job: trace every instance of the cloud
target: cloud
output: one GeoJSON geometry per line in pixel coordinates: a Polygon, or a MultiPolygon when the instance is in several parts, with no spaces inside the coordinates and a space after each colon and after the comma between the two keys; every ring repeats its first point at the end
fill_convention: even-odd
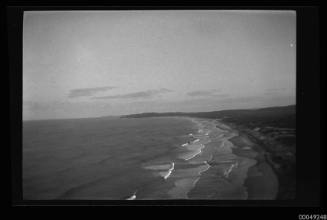
{"type": "Polygon", "coordinates": [[[188,96],[196,97],[211,96],[220,97],[218,96],[225,97],[227,96],[227,94],[216,94],[221,91],[217,89],[213,89],[209,90],[198,90],[192,91],[187,93],[188,96]]]}
{"type": "Polygon", "coordinates": [[[102,92],[116,88],[117,87],[107,86],[105,87],[98,87],[86,88],[76,89],[70,90],[70,92],[68,96],[70,98],[75,98],[80,97],[91,96],[99,92],[102,92]]]}
{"type": "Polygon", "coordinates": [[[173,91],[168,89],[162,88],[161,89],[155,90],[149,90],[132,93],[125,94],[121,95],[115,95],[109,96],[95,97],[91,99],[127,99],[144,98],[151,98],[164,93],[172,92],[173,91]]]}
{"type": "MultiPolygon", "coordinates": [[[[97,103],[90,101],[79,101],[75,102],[67,101],[53,101],[41,102],[27,101],[23,103],[23,120],[48,119],[52,119],[75,118],[85,118],[92,117],[105,116],[109,115],[108,112],[112,111],[112,107],[111,103],[103,103],[101,102],[97,103]]],[[[115,110],[118,112],[119,109],[115,110]]]]}

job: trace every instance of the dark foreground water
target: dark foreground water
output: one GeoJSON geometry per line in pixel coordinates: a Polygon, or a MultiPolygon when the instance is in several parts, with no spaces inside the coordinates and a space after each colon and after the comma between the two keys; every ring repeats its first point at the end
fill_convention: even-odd
{"type": "Polygon", "coordinates": [[[79,119],[61,120],[29,121],[23,123],[23,199],[136,199],[148,198],[165,199],[168,194],[162,193],[169,187],[169,182],[165,182],[174,168],[175,163],[181,160],[179,156],[185,154],[186,149],[180,146],[190,139],[189,133],[196,133],[198,128],[192,121],[184,118],[173,118],[120,119],[116,118],[79,119]]]}

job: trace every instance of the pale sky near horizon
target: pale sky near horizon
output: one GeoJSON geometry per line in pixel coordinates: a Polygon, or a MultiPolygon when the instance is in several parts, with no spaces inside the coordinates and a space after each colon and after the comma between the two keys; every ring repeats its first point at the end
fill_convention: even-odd
{"type": "Polygon", "coordinates": [[[206,111],[241,108],[254,108],[295,104],[296,64],[296,13],[292,11],[258,11],[174,10],[160,11],[61,11],[25,12],[23,31],[23,120],[40,119],[93,117],[148,112],[183,111],[187,112],[206,111]]]}

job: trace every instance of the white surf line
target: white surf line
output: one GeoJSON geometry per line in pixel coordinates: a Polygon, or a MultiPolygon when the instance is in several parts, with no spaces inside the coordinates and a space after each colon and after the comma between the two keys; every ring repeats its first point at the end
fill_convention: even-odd
{"type": "Polygon", "coordinates": [[[204,146],[205,145],[201,144],[201,148],[198,149],[197,153],[186,159],[184,160],[189,160],[193,158],[199,154],[202,153],[202,148],[203,150],[204,146]]]}
{"type": "Polygon", "coordinates": [[[136,198],[136,192],[138,191],[135,191],[133,195],[130,197],[125,200],[135,200],[136,198]]]}
{"type": "Polygon", "coordinates": [[[232,164],[228,170],[224,172],[224,175],[227,179],[229,176],[229,175],[235,166],[235,169],[238,165],[238,162],[234,163],[236,164],[232,164]]]}
{"type": "Polygon", "coordinates": [[[198,174],[200,175],[204,172],[208,170],[211,166],[206,162],[208,161],[204,161],[204,162],[207,166],[207,168],[206,169],[199,172],[198,174]]]}
{"type": "Polygon", "coordinates": [[[132,195],[132,196],[126,199],[127,200],[135,200],[136,199],[136,195],[132,195]]]}
{"type": "Polygon", "coordinates": [[[172,166],[168,171],[168,172],[164,177],[164,179],[167,179],[171,174],[174,169],[174,162],[172,162],[172,166]]]}
{"type": "MultiPolygon", "coordinates": [[[[191,142],[190,141],[181,145],[183,147],[188,146],[191,142]]],[[[200,141],[200,139],[197,139],[193,141],[192,144],[193,144],[200,141]]]]}
{"type": "Polygon", "coordinates": [[[194,143],[201,141],[199,140],[201,139],[197,139],[192,142],[194,143]]]}
{"type": "Polygon", "coordinates": [[[200,177],[198,177],[193,183],[193,187],[195,187],[197,182],[199,181],[200,177]]]}
{"type": "Polygon", "coordinates": [[[208,161],[204,161],[204,162],[207,166],[207,168],[205,170],[201,171],[198,173],[199,177],[193,182],[193,187],[195,187],[197,183],[200,179],[201,174],[206,171],[211,167],[207,162],[208,161]]]}

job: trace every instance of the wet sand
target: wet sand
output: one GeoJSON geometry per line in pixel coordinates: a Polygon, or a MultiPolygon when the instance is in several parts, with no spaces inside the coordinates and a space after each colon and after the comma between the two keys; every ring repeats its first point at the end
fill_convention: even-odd
{"type": "Polygon", "coordinates": [[[203,152],[208,154],[210,158],[207,162],[211,167],[203,173],[188,195],[190,199],[208,199],[231,200],[254,199],[275,199],[278,189],[278,183],[277,178],[269,164],[264,160],[264,152],[260,146],[256,146],[245,134],[240,134],[237,130],[233,129],[227,125],[214,120],[201,121],[205,124],[214,124],[215,128],[211,127],[210,138],[211,142],[205,145],[203,152]]]}
{"type": "Polygon", "coordinates": [[[265,153],[263,149],[259,146],[250,141],[250,139],[244,134],[240,134],[228,140],[238,147],[233,149],[233,153],[241,157],[252,158],[256,160],[256,164],[248,169],[247,178],[244,183],[244,185],[247,189],[248,195],[248,199],[257,200],[270,200],[275,199],[278,192],[278,179],[270,165],[269,165],[265,159],[265,153]]]}
{"type": "Polygon", "coordinates": [[[191,141],[188,143],[182,145],[184,152],[179,155],[179,159],[185,163],[177,163],[174,171],[171,175],[169,180],[174,182],[174,187],[169,190],[168,193],[171,199],[190,199],[189,193],[196,185],[203,173],[207,171],[211,166],[207,163],[211,156],[206,151],[206,147],[211,141],[208,135],[211,131],[203,122],[192,118],[188,118],[197,125],[198,129],[198,133],[190,134],[191,141]]]}
{"type": "MultiPolygon", "coordinates": [[[[231,129],[226,125],[213,120],[193,118],[189,118],[198,126],[198,133],[190,135],[195,139],[190,143],[182,145],[187,151],[181,154],[179,158],[187,162],[183,164],[177,162],[174,170],[171,174],[168,180],[175,185],[168,192],[171,199],[247,199],[248,195],[247,188],[243,185],[247,177],[248,169],[257,163],[252,157],[242,157],[235,154],[232,149],[236,147],[228,140],[238,135],[238,133],[231,129]]],[[[254,158],[257,155],[252,152],[254,158]]]]}
{"type": "Polygon", "coordinates": [[[161,181],[166,183],[164,187],[160,187],[154,184],[154,188],[159,188],[149,193],[143,193],[144,196],[140,196],[136,199],[156,199],[160,193],[160,198],[173,199],[203,199],[226,200],[267,199],[275,199],[278,188],[278,183],[277,178],[269,164],[266,163],[263,149],[253,143],[246,135],[231,127],[216,120],[209,119],[187,118],[197,125],[198,132],[190,135],[190,141],[180,146],[181,151],[176,161],[169,163],[145,164],[143,168],[152,171],[154,175],[162,177],[161,181]]]}

